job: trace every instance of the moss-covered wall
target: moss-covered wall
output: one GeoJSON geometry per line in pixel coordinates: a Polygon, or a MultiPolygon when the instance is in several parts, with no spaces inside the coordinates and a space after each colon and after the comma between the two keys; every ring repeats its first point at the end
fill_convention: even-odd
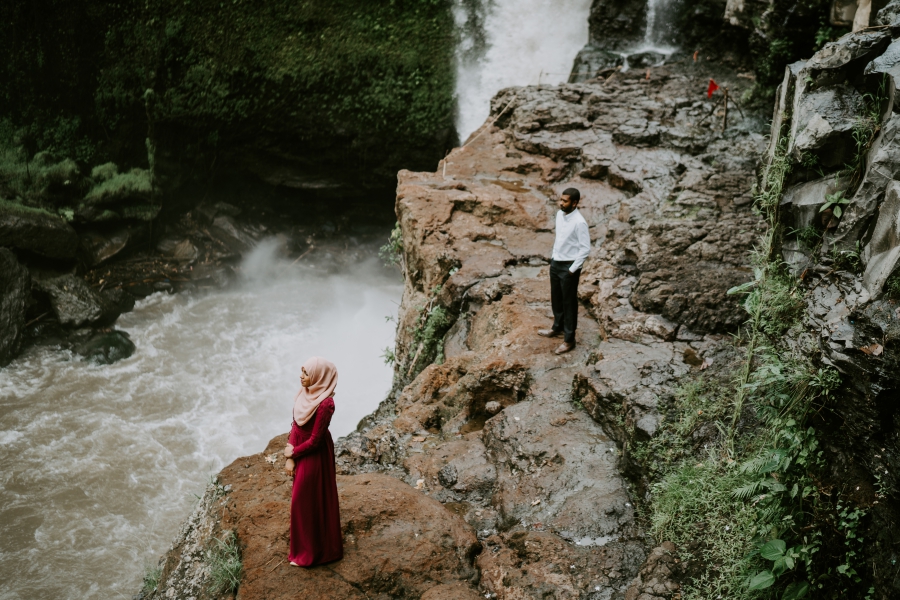
{"type": "Polygon", "coordinates": [[[36,130],[33,152],[44,148],[62,116],[79,139],[86,136],[100,147],[98,154],[133,165],[147,162],[145,139],[152,136],[158,154],[171,168],[184,167],[177,179],[211,177],[210,167],[236,166],[251,155],[251,162],[281,161],[285,168],[342,177],[363,188],[392,184],[398,168],[432,168],[453,140],[453,22],[448,0],[147,0],[139,2],[102,2],[98,0],[6,0],[0,9],[0,48],[13,59],[0,67],[0,118],[36,130]]]}

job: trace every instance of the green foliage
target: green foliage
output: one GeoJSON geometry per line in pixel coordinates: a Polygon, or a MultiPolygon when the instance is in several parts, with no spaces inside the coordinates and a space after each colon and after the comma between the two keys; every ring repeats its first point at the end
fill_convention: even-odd
{"type": "Polygon", "coordinates": [[[886,281],[883,287],[885,295],[889,298],[896,300],[900,300],[900,270],[891,274],[886,281]]]}
{"type": "Polygon", "coordinates": [[[436,302],[441,290],[441,286],[437,286],[431,290],[429,299],[425,306],[417,307],[418,316],[415,323],[410,332],[412,340],[410,348],[416,348],[415,352],[408,360],[406,367],[406,374],[407,378],[418,372],[431,363],[442,364],[444,359],[443,350],[443,337],[452,322],[450,315],[445,307],[436,302]]]}
{"type": "Polygon", "coordinates": [[[396,361],[396,355],[393,349],[389,346],[384,349],[381,357],[384,361],[384,365],[393,365],[396,361]]]}
{"type": "Polygon", "coordinates": [[[402,261],[403,257],[402,253],[403,249],[402,234],[399,221],[392,230],[388,242],[379,248],[379,256],[387,266],[402,265],[402,261]]]}
{"type": "Polygon", "coordinates": [[[818,51],[820,49],[827,43],[837,39],[846,32],[846,28],[837,28],[827,25],[823,22],[815,34],[814,50],[818,51]]]}
{"type": "Polygon", "coordinates": [[[845,166],[851,173],[851,184],[855,185],[860,182],[864,174],[866,157],[882,126],[881,119],[884,106],[888,99],[889,95],[887,88],[887,79],[884,75],[879,83],[878,91],[874,94],[869,93],[863,94],[863,108],[861,114],[855,119],[852,131],[855,147],[855,153],[851,163],[845,166]]]}
{"type": "Polygon", "coordinates": [[[842,215],[844,209],[850,202],[850,198],[845,198],[842,191],[838,191],[832,194],[826,195],[826,201],[819,210],[820,213],[830,209],[832,210],[834,217],[839,219],[842,215]]]}
{"type": "Polygon", "coordinates": [[[839,250],[836,246],[831,248],[831,258],[835,269],[853,272],[859,272],[862,266],[860,255],[862,250],[861,243],[857,241],[855,247],[849,250],[839,250]]]}
{"type": "Polygon", "coordinates": [[[69,158],[59,159],[49,150],[31,154],[24,147],[18,133],[14,131],[8,121],[0,123],[0,197],[15,199],[24,204],[41,207],[54,204],[50,201],[51,192],[66,195],[76,191],[79,181],[79,166],[69,158]]]}
{"type": "Polygon", "coordinates": [[[653,487],[651,532],[660,540],[670,540],[683,549],[700,542],[693,558],[710,567],[696,579],[684,586],[682,596],[686,600],[705,600],[709,598],[743,598],[748,596],[744,583],[746,575],[745,557],[750,549],[748,540],[752,537],[755,520],[755,510],[752,505],[733,496],[732,490],[745,484],[751,477],[739,471],[734,464],[711,455],[704,460],[693,464],[687,461],[653,487]]]}
{"type": "Polygon", "coordinates": [[[208,587],[213,594],[234,593],[239,586],[243,572],[243,567],[238,540],[235,531],[226,531],[222,538],[214,538],[204,553],[204,559],[209,569],[208,587]]]}
{"type": "Polygon", "coordinates": [[[774,267],[755,267],[755,280],[732,289],[728,293],[748,293],[743,306],[754,321],[755,329],[773,338],[779,337],[796,322],[803,306],[801,295],[794,281],[784,270],[782,265],[774,267]]]}
{"type": "Polygon", "coordinates": [[[810,225],[802,228],[789,230],[788,235],[792,236],[798,241],[802,243],[805,247],[814,253],[818,251],[822,241],[823,232],[815,226],[810,225]]]}
{"type": "MultiPolygon", "coordinates": [[[[750,316],[743,334],[737,340],[746,354],[730,385],[698,378],[684,383],[657,435],[632,453],[654,477],[650,508],[652,531],[661,539],[672,539],[704,567],[700,575],[682,587],[684,599],[729,598],[779,598],[793,600],[814,594],[818,598],[862,597],[859,528],[866,511],[820,487],[826,467],[817,432],[807,421],[826,403],[833,401],[842,381],[836,369],[815,364],[816,344],[798,335],[803,293],[779,261],[772,261],[773,236],[778,227],[778,203],[788,166],[785,162],[783,141],[757,195],[757,206],[770,225],[754,255],[754,279],[728,292],[747,295],[744,304],[750,316]],[[700,434],[702,451],[695,439],[700,434]]],[[[811,245],[820,235],[816,230],[790,232],[811,245]]]]}
{"type": "Polygon", "coordinates": [[[423,148],[440,153],[439,143],[453,128],[453,67],[454,27],[449,0],[376,0],[364,3],[354,0],[274,1],[254,4],[243,0],[221,3],[216,0],[151,0],[132,7],[126,17],[107,32],[105,58],[96,97],[100,120],[111,130],[147,112],[153,121],[202,123],[207,131],[230,132],[239,127],[274,127],[292,131],[306,144],[322,139],[323,158],[368,163],[404,156],[421,161],[423,148]],[[333,150],[335,139],[342,141],[342,150],[333,150]]]}
{"type": "Polygon", "coordinates": [[[94,205],[108,204],[136,197],[148,198],[152,191],[149,171],[139,168],[135,168],[126,173],[118,173],[115,164],[108,163],[92,169],[92,176],[99,178],[100,182],[90,189],[84,199],[86,203],[94,205]]]}
{"type": "Polygon", "coordinates": [[[159,584],[162,572],[162,566],[155,566],[148,564],[145,566],[145,570],[142,581],[142,592],[144,596],[148,595],[157,589],[159,584]]]}

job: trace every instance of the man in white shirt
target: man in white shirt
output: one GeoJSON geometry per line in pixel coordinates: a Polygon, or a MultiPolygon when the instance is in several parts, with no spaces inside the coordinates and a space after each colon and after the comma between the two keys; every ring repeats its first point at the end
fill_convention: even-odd
{"type": "Polygon", "coordinates": [[[577,323],[578,300],[577,293],[582,264],[590,253],[590,237],[588,225],[577,208],[580,198],[580,191],[574,188],[568,188],[562,192],[559,201],[560,210],[556,216],[556,235],[551,258],[550,271],[551,299],[554,321],[551,329],[538,330],[539,335],[550,338],[563,336],[563,343],[555,349],[555,354],[563,354],[575,348],[575,334],[577,323]]]}

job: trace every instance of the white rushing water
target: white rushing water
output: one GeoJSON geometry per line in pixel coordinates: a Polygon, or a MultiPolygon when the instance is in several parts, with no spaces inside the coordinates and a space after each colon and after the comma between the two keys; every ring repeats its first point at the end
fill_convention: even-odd
{"type": "Polygon", "coordinates": [[[264,243],[249,255],[242,271],[249,274],[235,288],[202,295],[154,295],[138,303],[136,310],[121,317],[116,327],[130,333],[138,349],[134,356],[111,366],[96,366],[49,348],[33,349],[0,372],[0,600],[129,598],[138,590],[146,564],[156,564],[211,476],[237,457],[261,451],[272,437],[288,430],[301,364],[312,354],[333,359],[340,374],[332,432],[335,438],[351,431],[387,395],[393,374],[380,357],[384,347],[393,346],[394,326],[385,315],[395,315],[402,290],[399,274],[387,272],[373,260],[344,273],[330,275],[277,259],[274,243],[264,243]]]}
{"type": "Polygon", "coordinates": [[[588,40],[588,22],[591,0],[454,0],[454,16],[461,36],[457,52],[457,129],[462,141],[483,124],[489,113],[489,103],[494,94],[505,87],[543,83],[556,84],[567,81],[576,55],[588,40]]]}
{"type": "Polygon", "coordinates": [[[626,52],[622,53],[624,60],[623,70],[627,70],[629,66],[628,55],[650,52],[662,55],[667,58],[677,50],[670,41],[673,37],[672,25],[676,4],[675,0],[647,0],[646,20],[644,33],[640,42],[626,52]]]}

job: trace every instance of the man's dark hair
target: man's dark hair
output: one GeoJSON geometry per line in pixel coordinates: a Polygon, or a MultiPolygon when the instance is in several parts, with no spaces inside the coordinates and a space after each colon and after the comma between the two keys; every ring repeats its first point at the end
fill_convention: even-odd
{"type": "Polygon", "coordinates": [[[577,204],[580,200],[580,193],[578,189],[574,188],[568,188],[563,191],[561,195],[569,196],[569,198],[577,204]]]}

